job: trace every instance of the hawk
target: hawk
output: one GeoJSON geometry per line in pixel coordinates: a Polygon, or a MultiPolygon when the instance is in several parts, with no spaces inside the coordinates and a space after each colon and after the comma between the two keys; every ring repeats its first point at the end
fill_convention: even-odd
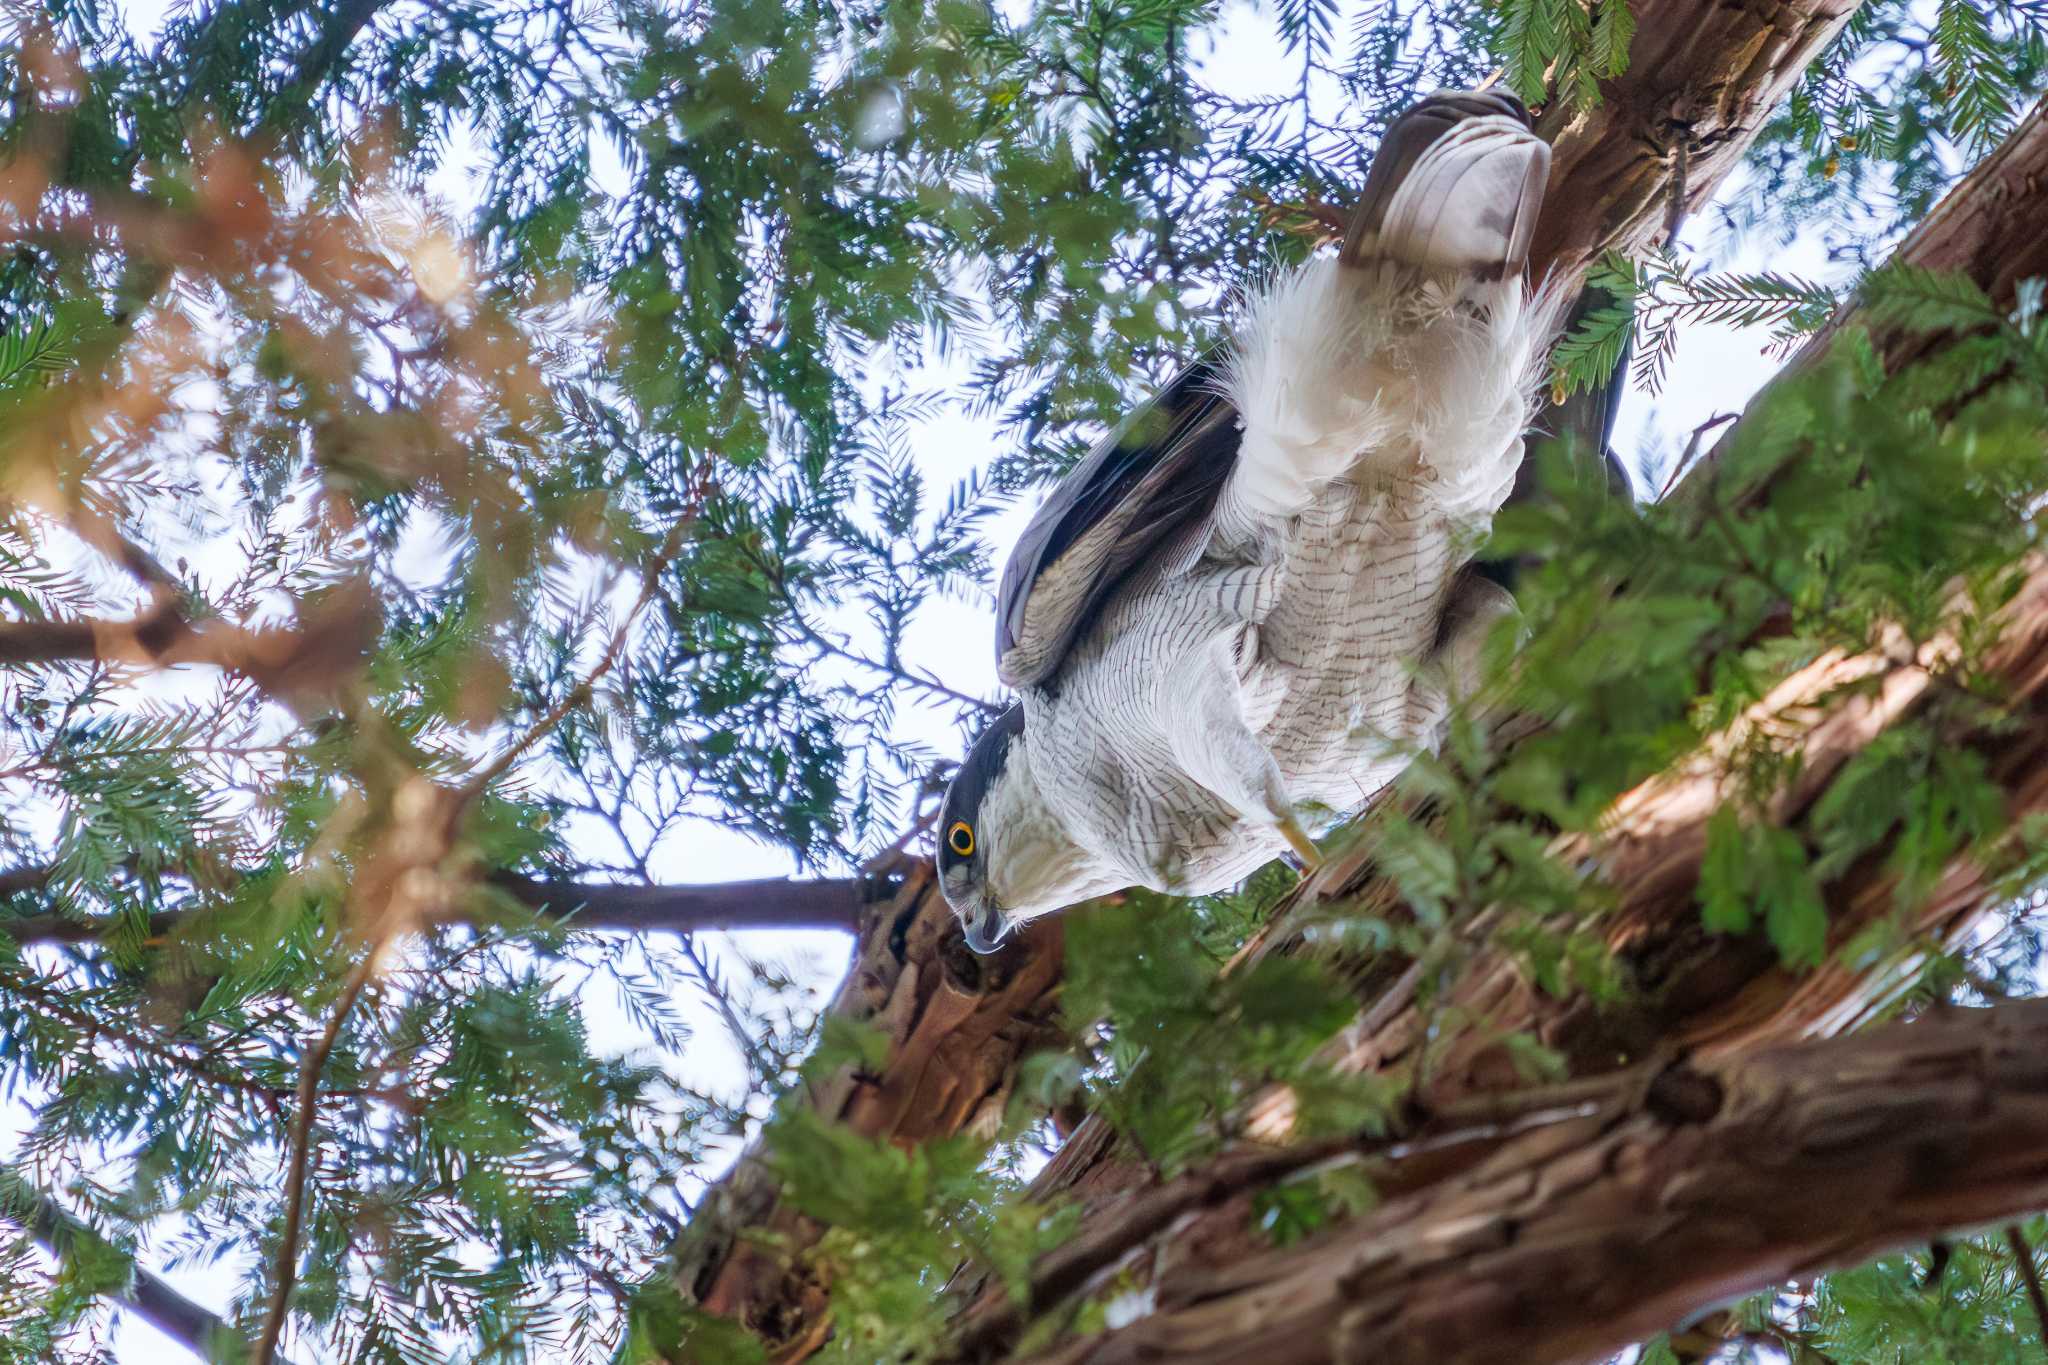
{"type": "Polygon", "coordinates": [[[1555,290],[1531,290],[1525,267],[1550,160],[1521,103],[1501,93],[1447,92],[1421,101],[1388,128],[1339,251],[1277,274],[1249,300],[1232,340],[1189,367],[1091,451],[1039,508],[1008,562],[998,594],[998,673],[1020,696],[973,744],[942,801],[937,859],[942,888],[974,950],[988,952],[1021,922],[1133,884],[1184,896],[1223,890],[1290,847],[1311,866],[1318,856],[1299,810],[1355,810],[1437,737],[1452,698],[1472,683],[1484,637],[1515,606],[1506,589],[1467,562],[1516,480],[1541,371],[1562,312],[1555,290]]]}

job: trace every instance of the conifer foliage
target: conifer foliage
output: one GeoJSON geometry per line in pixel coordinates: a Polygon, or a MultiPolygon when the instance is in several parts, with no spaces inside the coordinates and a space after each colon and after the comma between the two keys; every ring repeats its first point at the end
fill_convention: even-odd
{"type": "MultiPolygon", "coordinates": [[[[0,14],[0,1328],[0,1361],[110,1360],[117,1308],[219,1361],[963,1359],[1037,1350],[1127,1321],[1148,1293],[1135,1262],[1104,1259],[1086,1200],[1024,1180],[1036,1153],[1085,1122],[1160,1188],[1220,1160],[1267,1175],[1230,1214],[1257,1246],[1306,1244],[1382,1200],[1369,1163],[1294,1159],[1412,1136],[1435,1052],[1484,1033],[1528,1085],[1571,1084],[1580,1066],[1553,1041],[1457,1007],[1452,985],[1483,945],[1547,994],[1625,1012],[1637,987],[1599,930],[1610,891],[1559,851],[1598,831],[1617,797],[1713,745],[1789,676],[1830,656],[1938,657],[1930,702],[1865,746],[1798,822],[1778,817],[1800,753],[1745,729],[1698,877],[1699,932],[1751,938],[1790,969],[1893,973],[1892,1009],[2034,991],[2038,819],[2010,819],[1991,738],[2023,724],[1994,665],[2039,550],[2048,347],[2038,280],[2006,299],[1946,270],[1877,269],[1840,294],[1785,274],[1734,276],[1664,254],[1600,267],[1612,296],[1558,351],[1559,389],[1599,382],[1633,334],[1643,381],[1671,380],[1678,324],[1706,317],[1812,333],[1842,304],[1880,331],[1939,339],[1902,367],[1854,328],[1740,426],[1705,496],[1634,513],[1575,485],[1502,527],[1502,545],[1544,557],[1498,706],[1541,721],[1505,737],[1470,716],[1358,835],[1399,897],[1288,921],[1290,952],[1244,952],[1295,878],[1270,867],[1236,895],[1183,904],[1139,896],[1071,919],[1056,1024],[973,1129],[913,1148],[853,1134],[800,1101],[883,1068],[890,1040],[823,1010],[828,970],[719,925],[774,922],[777,884],[733,880],[692,853],[708,830],[780,849],[807,880],[789,920],[866,928],[907,887],[935,772],[992,708],[917,653],[929,607],[988,588],[990,517],[1064,469],[1109,420],[1220,336],[1234,290],[1331,236],[1380,128],[1418,93],[1490,74],[1549,110],[1591,111],[1626,70],[1643,9],[1613,0],[1297,0],[793,1],[201,0],[148,23],[106,0],[53,0],[0,14]],[[808,1240],[754,1239],[810,1297],[781,1321],[732,1318],[668,1272],[750,1139],[808,1240]],[[1420,979],[1431,1042],[1393,1072],[1333,1065],[1332,1047],[1377,983],[1420,979]],[[1963,857],[1994,866],[2010,916],[1966,945],[1916,939],[1908,912],[1963,857]],[[1831,937],[1825,885],[1875,858],[1896,876],[1899,918],[1831,937]],[[929,433],[965,419],[991,438],[967,477],[932,478],[929,433]],[[158,1272],[212,1266],[229,1310],[194,1304],[158,1272]],[[1286,79],[1247,94],[1231,52],[1254,38],[1286,79]]],[[[2032,0],[1870,0],[1763,133],[1735,217],[1814,219],[1870,259],[2019,121],[2048,61],[2032,0]],[[1896,213],[1842,210],[1883,185],[1896,213]]],[[[1824,1359],[2022,1359],[2039,1226],[1944,1247],[1941,1275],[1899,1258],[1790,1287],[1725,1314],[1706,1350],[1824,1359]]]]}

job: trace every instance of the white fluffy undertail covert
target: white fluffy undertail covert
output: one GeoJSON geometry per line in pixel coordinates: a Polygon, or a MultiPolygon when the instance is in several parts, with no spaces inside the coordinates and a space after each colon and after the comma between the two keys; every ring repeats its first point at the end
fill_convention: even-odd
{"type": "Polygon", "coordinates": [[[1369,487],[1399,476],[1434,475],[1431,491],[1446,516],[1483,523],[1506,497],[1521,459],[1521,435],[1537,411],[1545,361],[1563,311],[1563,292],[1549,287],[1532,293],[1520,279],[1462,285],[1388,263],[1351,270],[1320,257],[1281,275],[1250,302],[1225,381],[1244,424],[1243,444],[1220,510],[1233,532],[1281,523],[1308,508],[1320,488],[1343,476],[1369,487]]]}

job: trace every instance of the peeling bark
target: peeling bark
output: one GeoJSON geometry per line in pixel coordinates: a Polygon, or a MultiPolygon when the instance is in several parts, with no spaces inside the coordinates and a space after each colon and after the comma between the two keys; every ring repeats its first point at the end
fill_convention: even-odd
{"type": "MultiPolygon", "coordinates": [[[[1494,1029],[1468,1031],[1434,1062],[1419,1108],[1429,1121],[1403,1140],[1419,1154],[1372,1170],[1386,1217],[1414,1218],[1418,1237],[1458,1242],[1481,1233],[1445,1194],[1491,1146],[1452,1139],[1471,1116],[1581,1110],[1609,1084],[1625,1086],[1635,1057],[1684,1055],[1708,1071],[1738,1067],[1787,1041],[1841,1034],[1891,1002],[1883,991],[1904,984],[1897,962],[1859,972],[1835,962],[1802,976],[1782,969],[1766,943],[1703,933],[1694,894],[1708,818],[1721,799],[1724,775],[1711,756],[1646,783],[1617,804],[1615,833],[1597,848],[1575,838],[1560,856],[1599,859],[1621,907],[1606,921],[1617,958],[1635,969],[1642,998],[1623,1020],[1597,1017],[1585,1003],[1545,998],[1498,955],[1457,982],[1441,1007],[1481,1011],[1492,1027],[1531,1029],[1566,1053],[1580,1079],[1572,1087],[1516,1095],[1519,1079],[1490,1041],[1494,1029]],[[1648,968],[1669,959],[1683,965],[1669,980],[1650,980],[1648,968]]],[[[1033,1194],[1080,1196],[1097,1236],[1084,1248],[1063,1248],[1047,1263],[1085,1253],[1088,1271],[1034,1293],[1030,1309],[1041,1314],[1096,1285],[1088,1276],[1115,1265],[1164,1294],[1175,1278],[1230,1275],[1239,1263],[1261,1257],[1247,1202],[1259,1182],[1236,1177],[1239,1170],[1267,1171],[1267,1182],[1337,1153],[1334,1149],[1281,1154],[1246,1143],[1163,1188],[1115,1150],[1107,1128],[1090,1119],[1042,1175],[1033,1194]],[[1170,1190],[1201,1190],[1160,1217],[1147,1214],[1170,1190]]],[[[1790,678],[1751,712],[1755,720],[1805,716],[1805,728],[1780,735],[1805,756],[1801,775],[1767,813],[1774,823],[1794,827],[1856,752],[1932,696],[1933,667],[1947,646],[1936,640],[1916,653],[1825,657],[1790,678]],[[1846,701],[1805,710],[1852,678],[1875,684],[1846,701]]],[[[2005,788],[2012,819],[2048,812],[2048,563],[2039,563],[2003,611],[2003,636],[1982,662],[2005,687],[2008,723],[1996,735],[1956,733],[1949,739],[1996,749],[1991,775],[2005,788]]],[[[1385,1069],[1410,1061],[1426,1024],[1402,977],[1340,1040],[1331,1060],[1342,1069],[1385,1069]]],[[[1958,941],[1999,902],[1997,870],[1967,856],[1952,863],[1905,929],[1925,940],[1958,941]]],[[[1832,948],[1899,911],[1894,881],[1879,847],[1826,887],[1832,948]]],[[[1644,1238],[1686,1236],[1686,1222],[1719,1219],[1706,1204],[1680,1213],[1635,1203],[1596,1128],[1558,1128],[1560,1161],[1569,1154],[1589,1181],[1611,1176],[1621,1184],[1608,1195],[1640,1215],[1644,1238]]],[[[1631,1317],[1616,1345],[1656,1332],[1751,1285],[1719,1289],[1681,1276],[1653,1293],[1661,1318],[1631,1317]]],[[[963,1359],[997,1359],[1025,1319],[991,1294],[978,1301],[962,1325],[963,1359]]],[[[1508,1307],[1494,1304],[1492,1349],[1520,1359],[1576,1358],[1523,1353],[1532,1342],[1508,1307]]],[[[1635,1290],[1621,1300],[1578,1299],[1581,1330],[1605,1334],[1609,1312],[1634,1312],[1635,1290]]],[[[1299,1305],[1259,1300],[1276,1315],[1266,1327],[1282,1337],[1299,1305]]],[[[1834,1237],[1840,1220],[1817,1216],[1801,1235],[1834,1237]]],[[[1121,1361],[1131,1356],[1079,1354],[1054,1356],[1060,1361],[1121,1361]]],[[[2035,1207],[2021,1200],[1982,1216],[2017,1213],[2035,1207]]],[[[1483,1359],[1443,1345],[1443,1360],[1483,1359]]],[[[1826,1207],[1841,1211],[1859,1196],[1851,1190],[1826,1207]]],[[[1256,1101],[1242,1126],[1259,1125],[1256,1101]]],[[[1358,1359],[1407,1360],[1397,1352],[1358,1359]]],[[[1855,1259],[1842,1250],[1827,1265],[1855,1259]]]]}
{"type": "MultiPolygon", "coordinates": [[[[2048,276],[2048,232],[2042,232],[2042,206],[2048,195],[2048,106],[2037,106],[2004,142],[1986,156],[1903,240],[1893,258],[1932,270],[1964,274],[1979,284],[1993,300],[2010,303],[2023,279],[2048,276]]],[[[1947,340],[1942,334],[1877,337],[1886,368],[1894,370],[1934,352],[1947,340]]],[[[1832,327],[1801,350],[1802,362],[1823,350],[1836,328],[1832,327]]]]}
{"type": "Polygon", "coordinates": [[[1038,1365],[1202,1364],[1477,1365],[1508,1359],[1533,1364],[1600,1359],[1702,1307],[1950,1231],[2048,1206],[2048,1002],[2024,1001],[1981,1011],[1946,1011],[1921,1021],[1849,1038],[1782,1045],[1643,1070],[1618,1079],[1611,1098],[1471,1144],[1467,1168],[1299,1248],[1256,1253],[1217,1268],[1191,1263],[1156,1278],[1154,1312],[1136,1324],[1030,1357],[1038,1365]]]}
{"type": "MultiPolygon", "coordinates": [[[[866,907],[858,934],[857,955],[829,1011],[879,1029],[892,1041],[889,1060],[877,1076],[842,1073],[810,1088],[801,1101],[865,1135],[911,1144],[968,1131],[994,1131],[1023,1055],[1063,1041],[1055,1015],[1056,988],[1063,964],[1061,927],[1056,919],[1041,919],[998,955],[979,958],[965,946],[953,915],[936,888],[929,859],[902,855],[888,873],[901,878],[894,895],[866,907]]],[[[708,1195],[685,1229],[671,1274],[686,1296],[708,1311],[740,1321],[779,1346],[782,1359],[799,1359],[822,1343],[828,1329],[825,1286],[761,1242],[739,1235],[760,1228],[801,1249],[814,1243],[824,1229],[780,1203],[778,1184],[757,1147],[708,1195]]]]}
{"type": "Polygon", "coordinates": [[[1531,259],[1540,266],[1580,272],[1606,249],[1633,255],[1665,237],[1674,201],[1687,213],[1705,204],[1742,158],[1777,105],[1858,8],[1859,0],[1797,0],[1793,3],[1699,3],[1695,0],[1641,0],[1626,73],[1601,85],[1602,103],[1589,111],[1553,106],[1538,119],[1538,130],[1553,146],[1552,173],[1531,259]]]}
{"type": "MultiPolygon", "coordinates": [[[[1736,1047],[1758,1039],[1848,1029],[1883,1005],[1870,975],[1834,965],[1803,976],[1781,970],[1767,949],[1700,931],[1692,895],[1708,819],[1720,798],[1719,780],[1710,753],[1617,801],[1604,844],[1568,850],[1568,857],[1598,856],[1622,908],[1610,921],[1610,944],[1648,999],[1635,1020],[1596,1025],[1583,1006],[1540,1000],[1506,963],[1473,976],[1458,1001],[1507,1028],[1532,1027],[1584,1066],[1617,1062],[1616,1049],[1676,1038],[1687,1045],[1736,1047]]],[[[1965,270],[1996,299],[2009,303],[2018,280],[2048,271],[2048,137],[2048,104],[2043,104],[1908,237],[1893,259],[1930,268],[1965,270]]],[[[1929,677],[1921,663],[1896,668],[1888,660],[1829,657],[1803,670],[1752,711],[1749,724],[1764,724],[1855,676],[1884,675],[1878,691],[1806,718],[1802,772],[1767,813],[1778,824],[1796,824],[1849,757],[1923,701],[1929,677]]],[[[2048,586],[2038,571],[2006,616],[2014,623],[1993,664],[2020,713],[2033,706],[2047,660],[2032,653],[2048,586]]],[[[1355,1066],[1382,1066],[1404,1054],[1418,1033],[1410,982],[1384,992],[1349,1035],[1355,1066]]],[[[1976,862],[1952,867],[1926,900],[1917,929],[1937,939],[1955,941],[1985,909],[1991,878],[1976,862]]],[[[1838,944],[1892,908],[1891,883],[1877,869],[1882,853],[1865,858],[1831,889],[1832,942],[1838,944]]],[[[2040,798],[2041,751],[2024,731],[1986,745],[1992,767],[2018,814],[2040,798]]],[[[1303,900],[1389,895],[1362,853],[1327,866],[1300,894],[1303,900]]],[[[1438,1072],[1454,1092],[1510,1082],[1498,1058],[1472,1052],[1438,1072]]],[[[1922,357],[1934,342],[1882,334],[1872,339],[1891,367],[1922,357]]]]}

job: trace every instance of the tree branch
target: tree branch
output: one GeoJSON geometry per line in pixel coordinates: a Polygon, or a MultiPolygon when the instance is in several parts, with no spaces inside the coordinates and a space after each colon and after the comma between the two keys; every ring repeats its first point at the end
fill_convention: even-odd
{"type": "Polygon", "coordinates": [[[129,1280],[124,1286],[108,1291],[109,1297],[201,1359],[215,1359],[225,1350],[247,1345],[246,1340],[230,1323],[190,1299],[100,1236],[97,1232],[11,1170],[0,1170],[0,1214],[26,1228],[36,1241],[61,1260],[73,1259],[73,1247],[82,1244],[91,1247],[90,1261],[97,1266],[116,1256],[128,1265],[129,1280]]]}
{"type": "Polygon", "coordinates": [[[2030,1247],[2027,1242],[2019,1225],[2010,1223],[2005,1230],[2005,1236],[2016,1267],[2021,1277],[2034,1313],[2036,1329],[2044,1348],[2048,1348],[2048,1293],[2044,1293],[2043,1284],[2030,1247]]]}
{"type": "MultiPolygon", "coordinates": [[[[868,897],[866,880],[854,877],[807,880],[769,878],[700,885],[641,885],[582,882],[554,882],[501,874],[488,877],[489,885],[505,891],[546,917],[564,919],[577,928],[632,932],[695,932],[774,928],[857,929],[868,897]]],[[[0,930],[12,927],[0,920],[0,930]]]]}
{"type": "MultiPolygon", "coordinates": [[[[1396,1073],[1428,1057],[1427,1103],[1520,1085],[1519,1074],[1497,1039],[1517,1031],[1555,1048],[1576,1074],[1596,1073],[1656,1042],[1723,1051],[1845,1031],[1878,1014],[1886,972],[1831,963],[1810,974],[1785,970],[1769,944],[1754,936],[1709,934],[1701,925],[1695,894],[1709,818],[1721,802],[1721,770],[1709,754],[1648,781],[1616,801],[1599,840],[1578,839],[1556,851],[1566,865],[1597,864],[1614,907],[1599,923],[1615,967],[1636,985],[1626,1009],[1548,995],[1532,982],[1523,964],[1472,937],[1473,955],[1448,989],[1428,995],[1421,971],[1393,960],[1361,988],[1370,1003],[1326,1059],[1341,1071],[1396,1073]],[[1487,1026],[1432,1043],[1432,1020],[1448,1010],[1485,1020],[1487,1026]]],[[[1938,641],[1877,656],[1827,655],[1785,681],[1729,733],[1733,744],[1745,726],[1802,713],[1798,772],[1763,813],[1772,823],[1793,828],[1855,756],[1884,730],[1912,716],[1935,695],[1945,645],[1938,641]]],[[[1982,660],[1986,678],[2005,688],[2003,730],[1986,734],[1959,724],[1945,731],[1942,742],[1983,752],[2015,822],[2048,803],[2048,564],[2037,564],[1997,618],[2005,633],[1982,660]]],[[[1953,194],[1987,198],[1996,210],[1944,217],[1957,231],[1988,236],[1969,250],[1943,234],[1918,235],[1914,249],[2012,268],[2015,261],[2048,265],[2038,224],[2048,202],[2048,104],[2024,121],[2011,143],[1977,169],[1953,194]]],[[[1899,920],[1895,875],[1876,851],[1820,888],[1829,914],[1828,941],[1837,946],[1881,921],[1903,936],[1934,944],[1959,943],[2001,901],[1997,870],[1981,856],[1958,857],[1908,920],[1899,920]]],[[[1290,914],[1339,903],[1399,913],[1400,893],[1364,847],[1338,853],[1284,901],[1247,956],[1288,946],[1290,914]]],[[[1080,1187],[1098,1208],[1112,1208],[1122,1192],[1147,1180],[1137,1163],[1119,1162],[1104,1122],[1090,1118],[1032,1187],[1037,1198],[1080,1187]]],[[[1227,1210],[1176,1231],[1186,1244],[1229,1235],[1227,1210]]]]}
{"type": "Polygon", "coordinates": [[[376,971],[388,936],[374,940],[343,982],[327,1022],[302,1061],[296,1092],[296,1104],[287,1139],[286,1200],[282,1230],[273,1260],[273,1286],[260,1335],[251,1356],[256,1365],[269,1365],[275,1356],[288,1312],[297,1275],[298,1248],[302,1232],[319,1078],[359,997],[376,971]]]}
{"type": "Polygon", "coordinates": [[[360,670],[381,629],[381,612],[368,582],[357,580],[338,587],[304,606],[297,627],[250,629],[222,621],[191,622],[166,593],[154,608],[131,620],[0,621],[0,667],[16,667],[71,660],[137,664],[162,668],[199,663],[241,673],[303,717],[331,700],[342,683],[360,670]]]}
{"type": "MultiPolygon", "coordinates": [[[[867,878],[843,877],[806,880],[767,878],[708,884],[644,885],[579,881],[555,881],[502,872],[486,875],[485,885],[507,894],[546,919],[566,922],[577,929],[631,933],[670,932],[679,934],[768,929],[856,930],[875,892],[867,878]]],[[[56,913],[0,919],[0,932],[18,944],[90,942],[115,929],[118,919],[108,916],[77,918],[56,913]]],[[[54,870],[46,866],[0,871],[0,897],[36,891],[48,882],[54,870]]],[[[163,911],[149,917],[149,936],[164,937],[195,921],[194,911],[163,911]]]]}
{"type": "Polygon", "coordinates": [[[1530,1124],[1467,1155],[1462,1170],[1304,1247],[1253,1254],[1219,1271],[1190,1261],[1155,1280],[1156,1311],[1139,1322],[1031,1358],[1043,1365],[1133,1365],[1140,1361],[1383,1362],[1387,1365],[1473,1365],[1508,1358],[1533,1364],[1603,1358],[1712,1303],[2048,1204],[2048,1002],[2030,1001],[1948,1012],[1861,1036],[1763,1049],[1646,1072],[1627,1105],[1530,1124]]]}
{"type": "Polygon", "coordinates": [[[1635,256],[1665,234],[1674,206],[1688,214],[1706,203],[1746,154],[1771,112],[1860,6],[1860,0],[1769,0],[1744,6],[1713,6],[1674,0],[1642,4],[1624,75],[1600,83],[1601,102],[1590,109],[1553,99],[1538,118],[1537,129],[1553,146],[1550,186],[1532,248],[1533,268],[1580,273],[1605,250],[1635,256]]]}
{"type": "Polygon", "coordinates": [[[366,26],[392,0],[345,0],[325,15],[315,40],[302,52],[290,79],[280,87],[279,95],[265,115],[264,128],[282,131],[304,124],[309,113],[318,107],[316,97],[333,72],[334,67],[366,26]]]}
{"type": "MultiPolygon", "coordinates": [[[[1553,145],[1552,173],[1532,258],[1533,272],[1575,276],[1604,249],[1637,250],[1662,230],[1675,164],[1673,138],[1688,137],[1685,196],[1695,204],[1712,193],[1752,144],[1770,109],[1855,11],[1857,0],[1769,0],[1753,5],[1717,5],[1698,0],[1661,0],[1643,8],[1627,74],[1602,84],[1603,103],[1593,110],[1567,110],[1560,101],[1542,115],[1537,128],[1553,145]]],[[[842,1077],[806,1091],[802,1101],[863,1137],[903,1144],[922,1142],[999,1120],[1025,1053],[1043,1043],[1064,1041],[1055,1022],[1064,943],[1057,918],[1042,917],[993,959],[975,959],[964,949],[953,917],[922,858],[911,866],[902,891],[871,923],[832,1013],[881,1026],[890,1037],[890,1057],[877,1077],[842,1077]]],[[[757,1148],[705,1199],[677,1250],[673,1281],[683,1296],[704,1310],[766,1331],[778,1360],[797,1361],[821,1344],[829,1327],[829,1297],[820,1272],[800,1256],[822,1230],[779,1202],[779,1186],[757,1148]],[[766,1239],[742,1237],[748,1227],[765,1228],[766,1239]]]]}

